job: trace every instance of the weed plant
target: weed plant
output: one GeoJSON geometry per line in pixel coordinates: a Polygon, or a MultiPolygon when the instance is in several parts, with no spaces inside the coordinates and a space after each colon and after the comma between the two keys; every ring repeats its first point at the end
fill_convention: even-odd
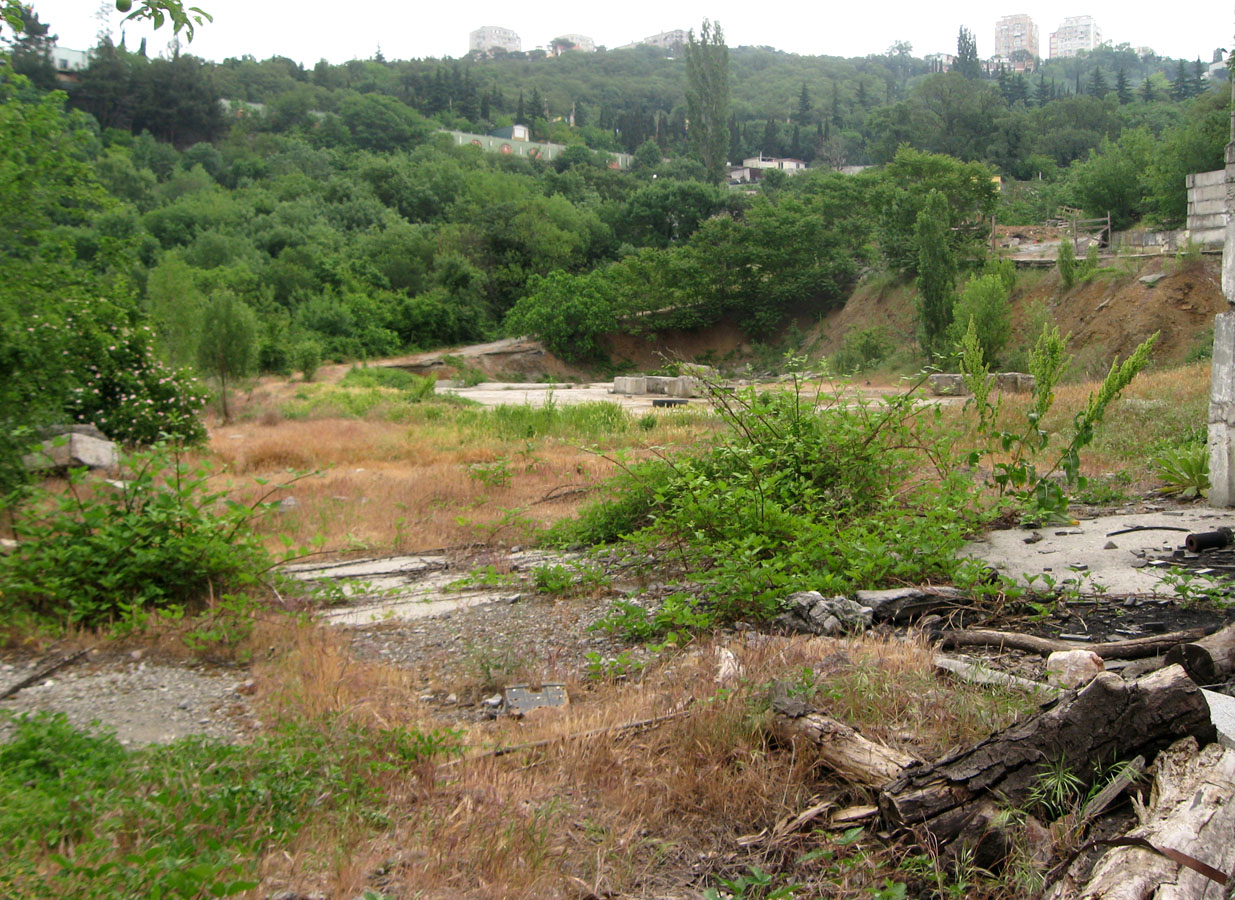
{"type": "Polygon", "coordinates": [[[876,404],[852,403],[814,390],[796,375],[788,390],[714,392],[713,401],[728,430],[708,448],[692,455],[665,457],[625,471],[618,491],[555,532],[556,539],[613,540],[626,533],[636,549],[660,558],[683,574],[683,590],[668,599],[653,624],[657,630],[690,629],[741,618],[765,619],[777,614],[782,597],[801,589],[830,593],[951,575],[957,567],[956,553],[973,522],[973,487],[959,475],[937,408],[923,406],[906,393],[876,404]]]}
{"type": "Polygon", "coordinates": [[[118,483],[90,478],[84,469],[71,472],[67,491],[58,494],[41,485],[29,486],[6,499],[0,509],[7,516],[18,544],[11,554],[0,556],[0,591],[6,598],[6,614],[18,611],[62,625],[137,627],[157,612],[175,615],[203,607],[210,598],[256,590],[273,562],[251,530],[252,520],[263,512],[272,489],[252,505],[238,504],[208,487],[209,468],[205,465],[191,467],[166,447],[127,456],[124,467],[128,479],[118,483]]]}

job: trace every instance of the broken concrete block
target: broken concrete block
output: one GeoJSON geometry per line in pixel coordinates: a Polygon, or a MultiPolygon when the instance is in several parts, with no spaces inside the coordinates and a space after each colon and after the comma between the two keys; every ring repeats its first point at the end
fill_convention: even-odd
{"type": "Polygon", "coordinates": [[[682,398],[699,396],[699,380],[691,376],[679,376],[666,385],[666,392],[669,396],[682,398]]]}
{"type": "Polygon", "coordinates": [[[670,383],[675,382],[677,378],[668,376],[645,376],[646,386],[646,392],[650,394],[656,394],[667,395],[670,383]]]}
{"type": "Polygon", "coordinates": [[[113,469],[119,466],[118,449],[114,443],[104,438],[95,437],[89,434],[73,432],[43,442],[39,450],[23,457],[24,466],[34,471],[80,467],[96,469],[113,469]]]}
{"type": "Polygon", "coordinates": [[[638,376],[616,376],[614,380],[612,392],[616,394],[633,395],[639,395],[647,393],[647,377],[640,375],[638,376]]]}
{"type": "Polygon", "coordinates": [[[933,393],[938,396],[962,396],[967,394],[968,390],[961,375],[957,374],[941,374],[930,375],[928,381],[933,393]]]}
{"type": "Polygon", "coordinates": [[[773,620],[772,625],[782,631],[820,635],[830,635],[864,630],[871,625],[871,609],[843,596],[824,598],[818,591],[804,591],[790,595],[784,602],[785,611],[773,620]]]}
{"type": "Polygon", "coordinates": [[[1218,742],[1228,749],[1235,749],[1235,698],[1227,695],[1208,690],[1202,688],[1202,693],[1210,709],[1211,720],[1217,731],[1218,742]]]}
{"type": "Polygon", "coordinates": [[[1047,681],[1066,689],[1080,687],[1087,684],[1095,677],[1105,671],[1102,658],[1092,651],[1080,650],[1055,651],[1048,656],[1046,663],[1047,681]]]}
{"type": "Polygon", "coordinates": [[[498,696],[504,700],[506,711],[513,715],[520,715],[541,707],[563,707],[569,705],[569,700],[564,683],[551,683],[534,687],[527,685],[509,685],[504,690],[504,697],[498,696]]]}
{"type": "Polygon", "coordinates": [[[999,373],[994,376],[997,390],[1007,393],[1032,393],[1036,383],[1034,376],[1026,373],[1011,372],[999,373]]]}

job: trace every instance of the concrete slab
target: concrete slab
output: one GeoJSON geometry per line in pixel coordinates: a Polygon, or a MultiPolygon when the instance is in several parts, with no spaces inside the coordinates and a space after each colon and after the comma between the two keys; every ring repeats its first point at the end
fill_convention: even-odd
{"type": "Polygon", "coordinates": [[[1202,693],[1210,708],[1211,719],[1217,731],[1219,743],[1229,749],[1235,749],[1235,697],[1203,689],[1202,693]]]}
{"type": "Polygon", "coordinates": [[[1174,595],[1174,589],[1162,583],[1163,571],[1149,567],[1135,567],[1146,559],[1166,555],[1182,547],[1187,534],[1235,525],[1235,511],[1199,506],[1176,511],[1160,511],[1102,516],[1071,525],[1051,525],[1032,530],[1019,528],[992,532],[980,541],[967,545],[962,554],[981,560],[1019,582],[1044,573],[1058,581],[1074,577],[1086,593],[1104,589],[1108,595],[1174,595]],[[1112,534],[1141,525],[1143,530],[1112,534]]]}
{"type": "Polygon", "coordinates": [[[350,602],[347,606],[326,609],[319,614],[320,620],[337,625],[365,625],[391,620],[407,620],[431,617],[468,607],[490,603],[509,602],[526,590],[525,583],[528,572],[536,565],[567,562],[577,558],[577,554],[547,553],[536,551],[524,551],[509,555],[507,561],[514,571],[484,583],[485,579],[477,579],[475,584],[465,583],[471,571],[464,567],[455,567],[442,555],[401,556],[323,564],[297,564],[283,568],[286,574],[301,580],[337,584],[350,602]]]}

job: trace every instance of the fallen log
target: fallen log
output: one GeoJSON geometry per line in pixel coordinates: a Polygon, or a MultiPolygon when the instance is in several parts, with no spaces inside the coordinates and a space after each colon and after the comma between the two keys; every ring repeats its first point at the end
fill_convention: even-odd
{"type": "Polygon", "coordinates": [[[1186,737],[1158,755],[1153,792],[1148,808],[1137,805],[1140,824],[1123,838],[1108,842],[1119,845],[1102,856],[1092,870],[1082,887],[1069,874],[1052,885],[1045,896],[1049,900],[1193,900],[1221,897],[1235,865],[1235,775],[1235,751],[1211,743],[1200,750],[1195,739],[1186,737]]]}
{"type": "Polygon", "coordinates": [[[848,725],[812,709],[800,701],[780,699],[772,703],[776,713],[772,730],[775,736],[786,743],[806,748],[817,762],[851,783],[866,787],[879,787],[899,776],[908,767],[918,763],[913,757],[865,737],[848,725]]]}
{"type": "Polygon", "coordinates": [[[1005,805],[1023,803],[1051,766],[1064,765],[1088,787],[1097,768],[1140,754],[1148,758],[1181,737],[1192,734],[1207,743],[1215,736],[1208,707],[1200,690],[1179,666],[1171,666],[1128,683],[1113,673],[1102,673],[1080,691],[1069,691],[1034,716],[1017,723],[970,748],[928,765],[907,770],[881,790],[879,804],[886,827],[903,832],[925,831],[935,846],[951,850],[951,845],[971,847],[976,864],[988,866],[998,863],[1007,852],[1002,833],[988,825],[1000,812],[995,800],[1005,805]]]}
{"type": "Polygon", "coordinates": [[[1199,628],[1126,640],[1093,644],[1067,641],[1017,633],[983,630],[961,630],[942,633],[940,645],[943,649],[978,646],[1014,649],[1048,655],[1053,652],[1081,649],[1092,651],[1104,659],[1136,659],[1160,655],[1180,645],[1203,638],[1205,631],[1199,628]]]}
{"type": "Polygon", "coordinates": [[[59,660],[39,668],[31,675],[15,683],[0,693],[0,700],[8,699],[24,689],[46,678],[60,669],[87,655],[89,649],[82,649],[59,660]]]}
{"type": "Polygon", "coordinates": [[[1228,680],[1235,672],[1235,626],[1228,626],[1212,634],[1189,643],[1180,644],[1168,651],[1166,658],[1167,664],[1180,664],[1192,679],[1201,685],[1211,685],[1228,680]]]}

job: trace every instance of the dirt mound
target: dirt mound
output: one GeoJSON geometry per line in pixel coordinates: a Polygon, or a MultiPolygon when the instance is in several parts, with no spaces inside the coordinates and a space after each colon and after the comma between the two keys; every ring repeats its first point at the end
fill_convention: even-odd
{"type": "MultiPolygon", "coordinates": [[[[1216,314],[1228,308],[1220,288],[1220,259],[1207,257],[1184,265],[1172,259],[1112,259],[1104,262],[1097,276],[1065,292],[1056,270],[1021,269],[1019,287],[1013,292],[1013,348],[1029,346],[1044,318],[1072,336],[1070,344],[1078,369],[1090,375],[1103,373],[1113,357],[1126,358],[1139,343],[1157,330],[1161,334],[1153,357],[1158,365],[1177,365],[1204,342],[1216,314]],[[1150,285],[1140,279],[1159,275],[1163,276],[1150,285]]],[[[849,331],[880,327],[894,346],[913,345],[916,340],[913,286],[875,279],[859,286],[844,308],[824,316],[811,334],[815,353],[826,355],[837,352],[849,331]]]]}

